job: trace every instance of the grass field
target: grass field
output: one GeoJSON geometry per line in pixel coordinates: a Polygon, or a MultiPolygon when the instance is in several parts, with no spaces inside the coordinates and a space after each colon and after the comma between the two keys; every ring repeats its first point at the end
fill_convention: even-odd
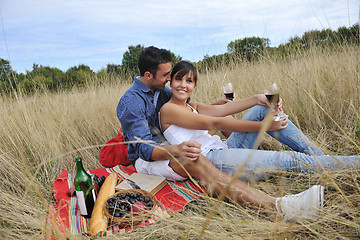
{"type": "MultiPolygon", "coordinates": [[[[109,81],[102,85],[90,85],[85,88],[60,93],[38,92],[31,96],[18,95],[13,97],[0,96],[0,229],[0,239],[38,239],[43,232],[50,231],[50,227],[44,224],[49,205],[54,201],[51,193],[52,183],[64,169],[75,173],[75,156],[82,156],[85,169],[101,168],[98,160],[100,149],[106,141],[116,136],[120,127],[115,110],[119,99],[128,87],[120,81],[109,81]]],[[[263,92],[262,86],[275,81],[280,87],[285,112],[289,115],[291,120],[306,133],[308,137],[330,155],[347,155],[360,154],[360,47],[342,46],[335,49],[315,49],[297,54],[286,60],[274,60],[270,57],[265,57],[255,63],[241,62],[200,74],[197,90],[192,100],[212,103],[222,95],[221,86],[224,82],[232,82],[235,88],[236,97],[240,98],[263,92]]],[[[301,174],[277,172],[271,173],[266,181],[248,183],[274,196],[300,192],[315,184],[325,185],[325,208],[320,219],[310,224],[297,224],[285,223],[275,218],[275,214],[247,208],[228,202],[221,203],[219,212],[210,218],[210,214],[214,209],[208,199],[204,198],[192,203],[182,212],[171,218],[126,234],[116,236],[115,239],[295,239],[358,239],[360,235],[360,186],[359,170],[346,169],[305,175],[301,174]]],[[[279,144],[266,137],[266,142],[274,149],[279,149],[279,144]]],[[[65,236],[58,234],[56,239],[80,239],[80,236],[65,236]]]]}

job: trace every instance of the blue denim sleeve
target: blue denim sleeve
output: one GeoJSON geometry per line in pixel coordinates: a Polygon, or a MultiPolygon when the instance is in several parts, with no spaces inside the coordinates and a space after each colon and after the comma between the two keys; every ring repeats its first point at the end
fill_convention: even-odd
{"type": "MultiPolygon", "coordinates": [[[[136,141],[135,136],[143,140],[148,140],[152,141],[153,139],[152,135],[149,128],[148,122],[146,118],[146,103],[139,103],[145,100],[138,96],[124,96],[120,100],[117,109],[117,115],[120,121],[125,139],[125,141],[136,141]]],[[[151,157],[154,146],[143,143],[135,142],[137,143],[128,143],[128,154],[130,161],[134,161],[140,157],[144,160],[148,161],[152,161],[151,157]]],[[[158,145],[157,143],[153,142],[152,145],[158,145]]]]}

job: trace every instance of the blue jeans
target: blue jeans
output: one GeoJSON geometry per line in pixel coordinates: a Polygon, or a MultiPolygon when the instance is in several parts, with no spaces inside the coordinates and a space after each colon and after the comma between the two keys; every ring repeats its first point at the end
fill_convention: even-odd
{"type": "MultiPolygon", "coordinates": [[[[285,129],[276,131],[268,131],[267,133],[284,144],[290,147],[293,151],[276,151],[254,150],[252,148],[259,133],[255,132],[233,132],[226,141],[229,149],[214,149],[205,155],[216,167],[227,173],[234,174],[237,168],[244,166],[246,172],[252,172],[257,169],[274,170],[280,170],[300,172],[305,172],[321,170],[321,166],[326,169],[335,168],[340,168],[353,167],[360,168],[360,155],[354,156],[337,156],[335,157],[326,155],[317,147],[288,119],[288,125],[285,129]]],[[[269,109],[265,106],[257,105],[248,110],[243,119],[245,120],[260,121],[264,119],[269,109]]]]}

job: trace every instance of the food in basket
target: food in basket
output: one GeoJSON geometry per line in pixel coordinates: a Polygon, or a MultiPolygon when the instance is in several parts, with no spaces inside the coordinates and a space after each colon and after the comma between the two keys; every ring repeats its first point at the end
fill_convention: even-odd
{"type": "Polygon", "coordinates": [[[138,214],[143,212],[146,211],[147,207],[146,206],[143,202],[139,201],[135,202],[134,204],[132,204],[130,212],[132,213],[130,214],[138,214]]]}
{"type": "Polygon", "coordinates": [[[155,197],[150,193],[144,190],[140,189],[130,189],[126,190],[121,190],[117,192],[113,195],[109,197],[105,204],[104,209],[105,214],[113,224],[117,224],[123,227],[130,225],[134,225],[138,223],[143,222],[149,219],[151,215],[155,208],[155,197]]]}
{"type": "Polygon", "coordinates": [[[107,200],[108,206],[108,210],[109,214],[115,217],[130,217],[132,213],[133,214],[138,214],[148,212],[153,207],[153,203],[150,198],[151,197],[147,196],[140,192],[122,192],[124,193],[120,193],[116,194],[112,197],[107,200]]]}

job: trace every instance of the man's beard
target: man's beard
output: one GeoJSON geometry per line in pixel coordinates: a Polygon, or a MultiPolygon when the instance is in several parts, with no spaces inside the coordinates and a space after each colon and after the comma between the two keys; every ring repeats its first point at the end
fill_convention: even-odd
{"type": "MultiPolygon", "coordinates": [[[[167,82],[166,82],[162,84],[153,85],[153,89],[156,90],[163,90],[165,87],[167,82]]],[[[153,82],[156,82],[158,80],[154,78],[153,77],[153,82]]]]}

